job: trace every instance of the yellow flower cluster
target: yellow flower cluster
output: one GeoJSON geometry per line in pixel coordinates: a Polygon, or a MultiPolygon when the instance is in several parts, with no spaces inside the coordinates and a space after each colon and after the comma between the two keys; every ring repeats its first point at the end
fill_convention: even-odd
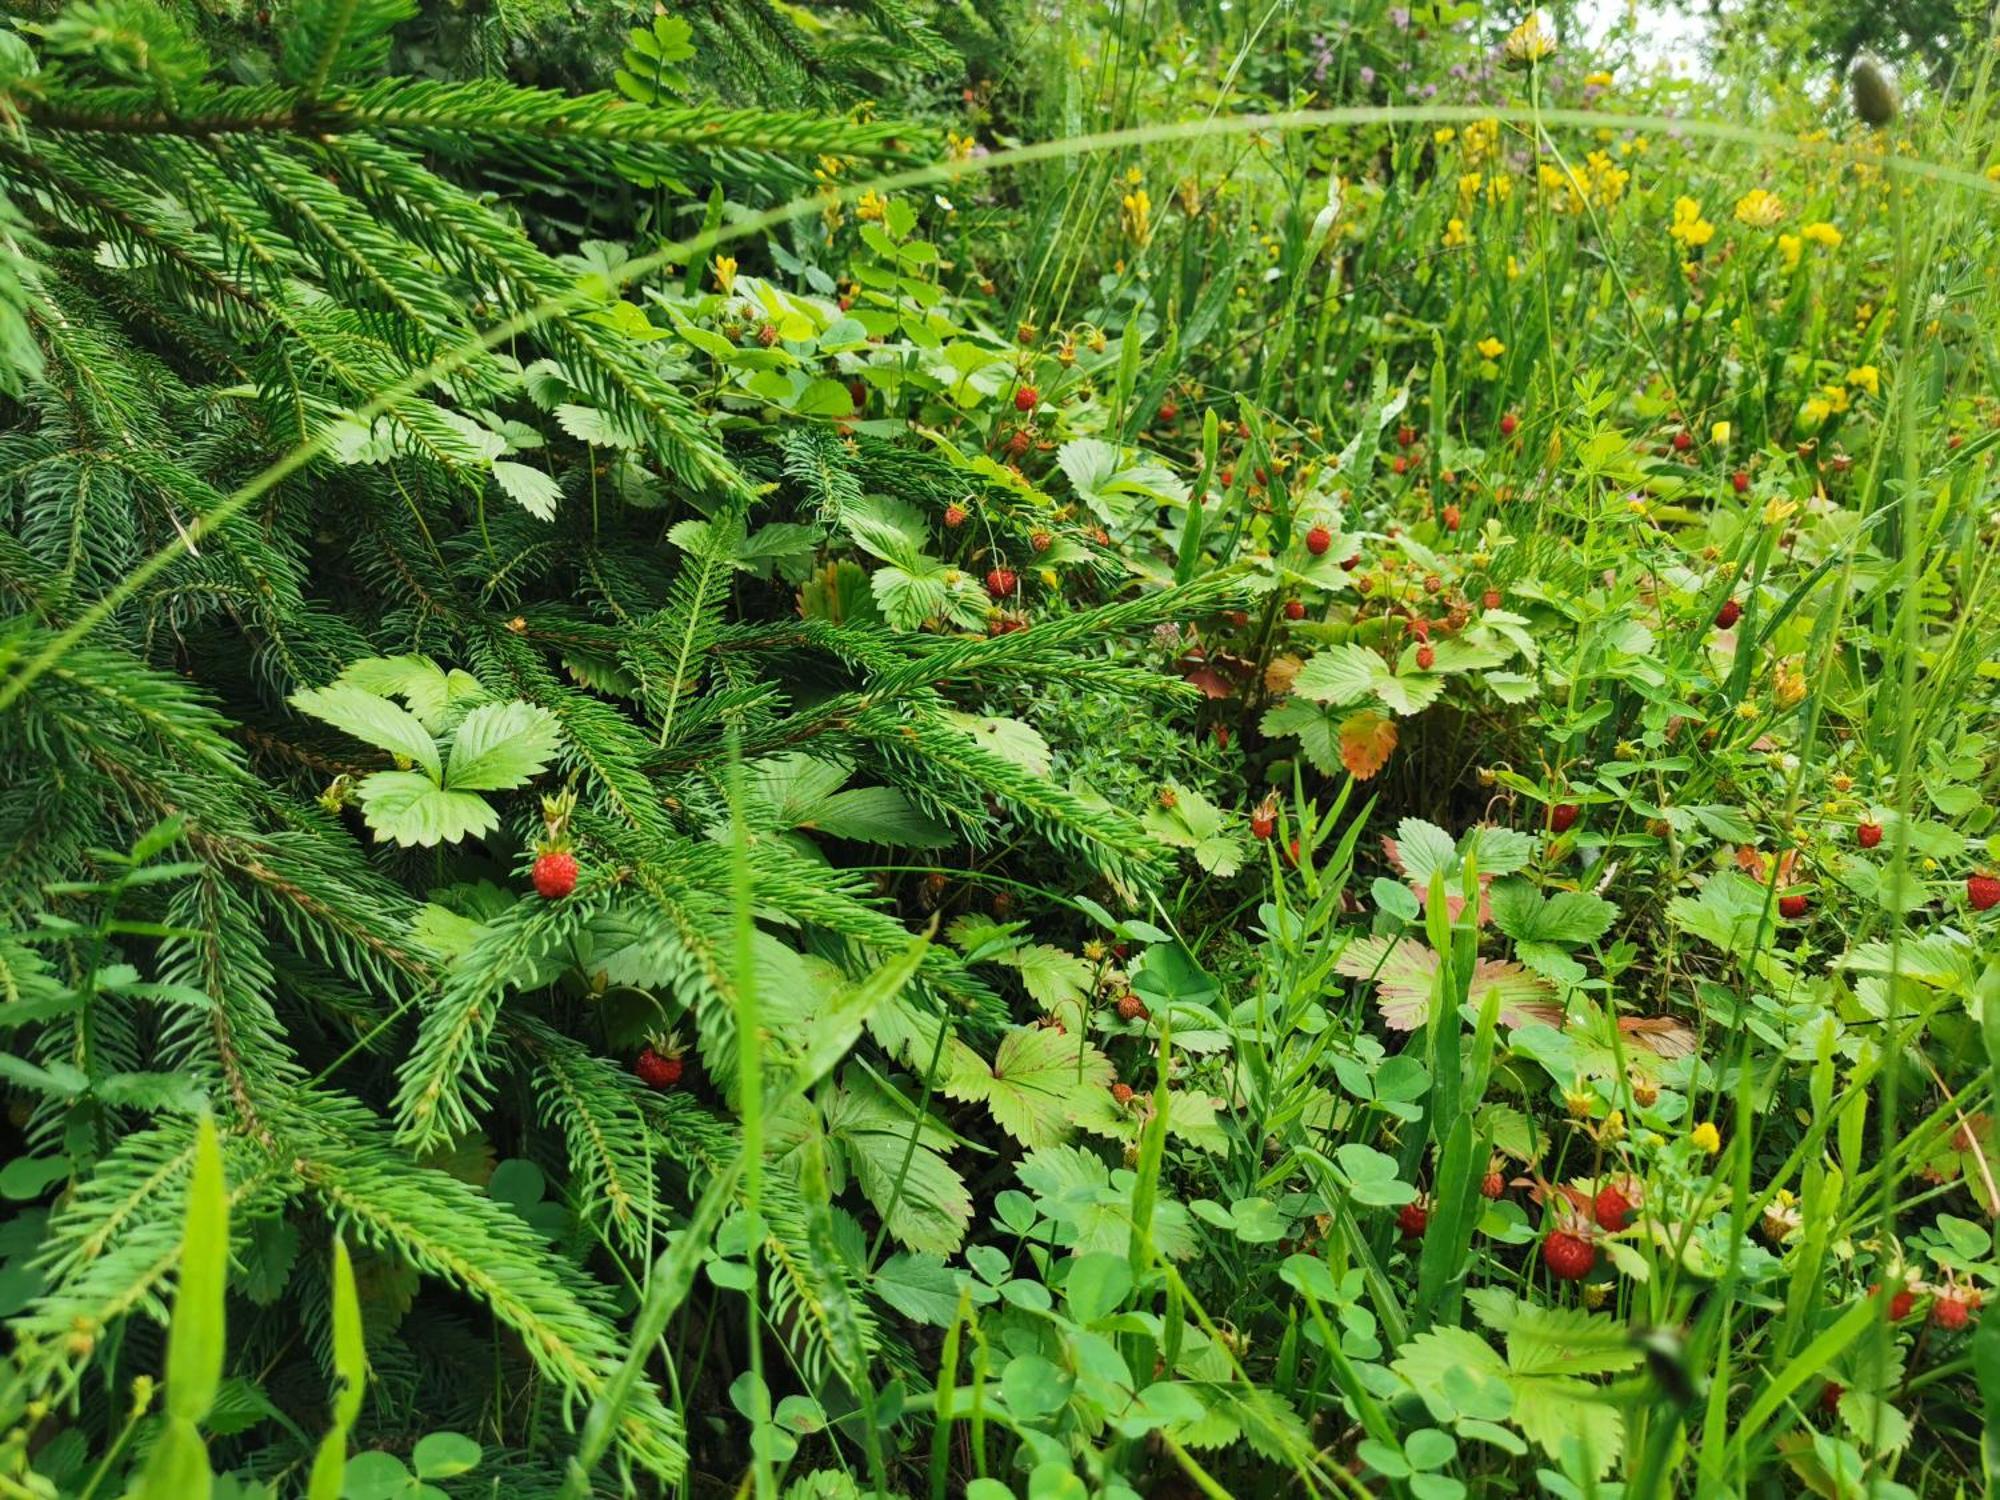
{"type": "Polygon", "coordinates": [[[1121,223],[1124,231],[1137,247],[1143,248],[1149,244],[1153,232],[1150,197],[1142,186],[1134,186],[1121,200],[1121,223]]]}
{"type": "Polygon", "coordinates": [[[1556,52],[1556,40],[1540,11],[1534,11],[1510,32],[1503,43],[1504,61],[1508,67],[1523,68],[1548,59],[1556,52]]]}
{"type": "Polygon", "coordinates": [[[1782,201],[1773,194],[1762,188],[1754,188],[1740,198],[1734,207],[1734,216],[1739,222],[1754,228],[1770,228],[1782,221],[1786,213],[1782,201]]]}
{"type": "Polygon", "coordinates": [[[1555,212],[1581,212],[1587,205],[1608,211],[1620,201],[1630,180],[1630,173],[1619,166],[1604,151],[1592,151],[1587,155],[1583,168],[1560,168],[1544,162],[1538,167],[1538,179],[1548,205],[1555,212]]]}
{"type": "Polygon", "coordinates": [[[855,212],[858,219],[865,222],[881,222],[885,216],[888,200],[872,189],[865,192],[855,204],[855,212]]]}
{"type": "Polygon", "coordinates": [[[1504,343],[1496,337],[1489,335],[1478,342],[1475,347],[1484,358],[1490,360],[1496,360],[1507,351],[1504,343]]]}
{"type": "Polygon", "coordinates": [[[1470,239],[1464,220],[1453,216],[1448,221],[1446,230],[1441,241],[1444,248],[1456,248],[1466,245],[1470,239]]]}
{"type": "Polygon", "coordinates": [[[1500,127],[1498,119],[1482,119],[1468,123],[1462,131],[1461,149],[1468,167],[1478,168],[1498,155],[1500,127]]]}
{"type": "Polygon", "coordinates": [[[1477,171],[1461,174],[1458,180],[1458,187],[1461,204],[1468,208],[1483,196],[1488,205],[1495,206],[1512,198],[1513,179],[1504,172],[1495,172],[1490,175],[1477,171]]]}
{"type": "Polygon", "coordinates": [[[1714,224],[1702,217],[1699,203],[1691,197],[1682,196],[1675,201],[1669,235],[1686,249],[1698,248],[1709,243],[1715,232],[1714,224]]]}

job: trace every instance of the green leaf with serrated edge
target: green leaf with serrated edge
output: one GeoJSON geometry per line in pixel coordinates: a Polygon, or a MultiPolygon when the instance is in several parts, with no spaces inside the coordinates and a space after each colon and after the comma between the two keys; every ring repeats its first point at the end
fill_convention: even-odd
{"type": "Polygon", "coordinates": [[[1115,1075],[1110,1061],[1082,1038],[1049,1028],[1023,1027],[1005,1034],[989,1067],[975,1055],[961,1059],[940,1087],[948,1098],[984,1102],[997,1123],[1022,1144],[1032,1147],[1055,1145],[1068,1136],[1070,1099],[1082,1090],[1108,1088],[1115,1075]]]}
{"type": "Polygon", "coordinates": [[[301,711],[353,737],[411,763],[426,768],[433,783],[441,776],[441,761],[434,738],[414,714],[387,699],[350,684],[338,683],[325,688],[300,690],[288,700],[301,711]]]}
{"type": "Polygon", "coordinates": [[[404,846],[432,847],[440,843],[455,843],[469,834],[488,834],[499,827],[499,815],[485,800],[472,792],[445,790],[418,772],[378,772],[364,779],[355,790],[369,827],[380,837],[404,846]]]}
{"type": "Polygon", "coordinates": [[[467,714],[455,734],[444,780],[452,791],[500,791],[516,788],[544,770],[557,753],[557,731],[553,717],[544,709],[519,701],[481,705],[467,714]]]}

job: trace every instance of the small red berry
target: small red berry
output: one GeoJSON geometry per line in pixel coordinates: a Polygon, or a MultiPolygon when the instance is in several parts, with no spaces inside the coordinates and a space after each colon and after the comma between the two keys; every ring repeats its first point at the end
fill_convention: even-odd
{"type": "Polygon", "coordinates": [[[1018,412],[1026,413],[1034,411],[1039,403],[1039,394],[1034,387],[1025,385],[1018,388],[1014,395],[1014,404],[1018,412]]]}
{"type": "Polygon", "coordinates": [[[1275,828],[1275,817],[1269,813],[1257,812],[1251,815],[1250,826],[1253,836],[1261,841],[1270,838],[1275,828]]]}
{"type": "Polygon", "coordinates": [[[1518,419],[1514,413],[1509,412],[1502,415],[1499,424],[1499,429],[1503,437],[1511,437],[1518,428],[1518,419]]]}
{"type": "Polygon", "coordinates": [[[678,1054],[661,1052],[648,1045],[636,1057],[633,1070],[636,1076],[649,1087],[661,1090],[673,1088],[683,1076],[684,1066],[682,1059],[678,1054]]]}
{"type": "Polygon", "coordinates": [[[1248,612],[1241,610],[1230,610],[1225,613],[1225,618],[1231,628],[1239,630],[1246,628],[1249,622],[1248,612]]]}
{"type": "Polygon", "coordinates": [[[1965,888],[1968,901],[1974,910],[1983,911],[2000,904],[2000,876],[1986,873],[1977,873],[1966,877],[1965,888]]]}
{"type": "Polygon", "coordinates": [[[944,525],[949,529],[957,529],[963,525],[968,518],[968,511],[963,505],[952,503],[946,507],[943,518],[944,525]]]}
{"type": "Polygon", "coordinates": [[[1163,401],[1158,408],[1157,415],[1159,422],[1172,424],[1178,416],[1178,406],[1172,401],[1163,401]]]}
{"type": "Polygon", "coordinates": [[[1788,920],[1796,920],[1806,915],[1809,905],[1809,897],[1803,893],[1786,894],[1778,899],[1778,909],[1781,915],[1788,920]]]}
{"type": "Polygon", "coordinates": [[[1724,601],[1716,614],[1714,623],[1716,628],[1726,630],[1732,628],[1741,617],[1742,609],[1739,602],[1732,598],[1724,601]]]}
{"type": "Polygon", "coordinates": [[[1123,1082],[1118,1082],[1111,1085],[1110,1093],[1116,1103],[1122,1105],[1129,1103],[1134,1096],[1134,1091],[1131,1086],[1123,1082]]]}
{"type": "Polygon", "coordinates": [[[1031,549],[1038,554],[1047,552],[1053,544],[1054,539],[1051,533],[1039,530],[1031,533],[1030,540],[1031,549]]]}
{"type": "Polygon", "coordinates": [[[555,900],[568,896],[575,888],[578,877],[578,866],[574,856],[566,851],[547,851],[537,856],[531,870],[531,879],[536,890],[544,899],[555,900]]]}
{"type": "Polygon", "coordinates": [[[1597,1223],[1605,1230],[1614,1232],[1624,1229],[1629,1222],[1634,1207],[1618,1185],[1608,1184],[1600,1189],[1595,1198],[1593,1207],[1597,1223]]]}
{"type": "Polygon", "coordinates": [[[1685,429],[1675,432],[1672,442],[1676,452],[1685,452],[1691,449],[1693,445],[1693,438],[1685,429]]]}
{"type": "Polygon", "coordinates": [[[1822,1409],[1828,1413],[1836,1413],[1841,1398],[1844,1393],[1844,1387],[1837,1382],[1829,1381],[1823,1389],[1819,1398],[1822,1409]]]}
{"type": "Polygon", "coordinates": [[[1731,483],[1735,492],[1739,494],[1747,493],[1750,487],[1750,477],[1746,471],[1738,470],[1731,475],[1731,483]]]}
{"type": "Polygon", "coordinates": [[[1226,488],[1233,484],[1233,468],[1226,466],[1220,470],[1218,477],[1221,484],[1226,488]]]}
{"type": "Polygon", "coordinates": [[[1501,607],[1503,600],[1501,591],[1497,589],[1486,589],[1482,596],[1482,609],[1489,611],[1496,610],[1501,607]]]}
{"type": "Polygon", "coordinates": [[[1399,476],[1407,473],[1409,465],[1406,457],[1399,454],[1392,459],[1392,471],[1399,476]]]}
{"type": "MultiPolygon", "coordinates": [[[[1890,1298],[1886,1309],[1889,1320],[1893,1322],[1900,1322],[1907,1318],[1913,1310],[1915,1302],[1915,1293],[1906,1286],[1890,1298]]],[[[1880,1293],[1880,1283],[1875,1283],[1868,1288],[1868,1294],[1871,1298],[1880,1293]]]]}
{"type": "Polygon", "coordinates": [[[1416,440],[1416,431],[1411,427],[1406,425],[1399,427],[1396,437],[1397,444],[1404,448],[1412,447],[1416,440]]]}
{"type": "Polygon", "coordinates": [[[1301,855],[1301,848],[1299,840],[1295,837],[1289,840],[1287,851],[1288,863],[1295,868],[1299,864],[1301,855]]]}
{"type": "Polygon", "coordinates": [[[1150,1014],[1146,1006],[1135,993],[1128,991],[1119,998],[1117,1005],[1117,1011],[1120,1018],[1128,1021],[1148,1019],[1150,1014]]]}
{"type": "Polygon", "coordinates": [[[1875,849],[1882,842],[1884,831],[1880,825],[1870,822],[1864,822],[1857,825],[1856,834],[1858,844],[1865,849],[1875,849]]]}
{"type": "Polygon", "coordinates": [[[1013,570],[1005,567],[995,567],[986,574],[985,585],[990,595],[997,600],[1006,598],[1016,591],[1018,583],[1017,577],[1013,570]]]}
{"type": "Polygon", "coordinates": [[[1580,806],[1572,803],[1555,804],[1550,808],[1548,816],[1548,825],[1552,833],[1562,834],[1574,825],[1580,814],[1580,806]]]}
{"type": "Polygon", "coordinates": [[[1497,1170],[1490,1170],[1483,1176],[1481,1184],[1481,1193],[1486,1198],[1496,1200],[1503,1196],[1506,1184],[1502,1173],[1497,1170]]]}
{"type": "Polygon", "coordinates": [[[852,405],[858,410],[866,405],[867,392],[867,384],[858,378],[849,382],[848,389],[852,405]]]}
{"type": "Polygon", "coordinates": [[[1459,530],[1462,522],[1462,510],[1457,504],[1448,504],[1443,508],[1442,515],[1443,523],[1447,531],[1455,533],[1459,530]]]}
{"type": "Polygon", "coordinates": [[[1224,724],[1217,724],[1214,730],[1215,740],[1218,748],[1227,750],[1231,737],[1229,727],[1224,724]]]}
{"type": "Polygon", "coordinates": [[[1322,556],[1330,549],[1332,538],[1331,532],[1323,525],[1316,525],[1310,528],[1306,536],[1306,547],[1313,556],[1322,556]]]}
{"type": "Polygon", "coordinates": [[[1595,1246],[1585,1237],[1559,1228],[1550,1232],[1543,1241],[1542,1257],[1551,1274],[1561,1280],[1577,1281],[1587,1277],[1596,1264],[1597,1252],[1595,1246]]]}
{"type": "Polygon", "coordinates": [[[1402,1205],[1397,1217],[1398,1228],[1405,1238],[1419,1238],[1424,1234],[1428,1221],[1428,1210],[1421,1199],[1402,1205]]]}
{"type": "Polygon", "coordinates": [[[1304,619],[1306,615],[1306,607],[1302,600],[1295,599],[1287,600],[1284,606],[1284,614],[1287,620],[1294,621],[1299,621],[1304,619]]]}
{"type": "Polygon", "coordinates": [[[1428,671],[1434,666],[1436,657],[1435,649],[1428,644],[1420,645],[1415,654],[1415,663],[1419,670],[1428,671]]]}

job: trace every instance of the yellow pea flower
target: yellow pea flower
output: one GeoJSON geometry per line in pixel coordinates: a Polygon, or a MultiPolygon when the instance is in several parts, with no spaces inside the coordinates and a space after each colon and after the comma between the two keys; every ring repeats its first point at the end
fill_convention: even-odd
{"type": "Polygon", "coordinates": [[[1506,352],[1506,347],[1503,342],[1490,335],[1477,343],[1476,349],[1485,358],[1491,360],[1497,359],[1506,352]]]}
{"type": "Polygon", "coordinates": [[[1696,1127],[1690,1137],[1693,1144],[1706,1154],[1713,1155],[1719,1152],[1721,1143],[1719,1132],[1714,1123],[1705,1121],[1696,1127]]]}

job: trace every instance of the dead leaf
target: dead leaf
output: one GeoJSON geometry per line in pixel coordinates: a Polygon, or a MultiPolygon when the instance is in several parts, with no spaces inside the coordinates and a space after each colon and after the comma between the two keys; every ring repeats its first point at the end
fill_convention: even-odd
{"type": "Polygon", "coordinates": [[[1398,733],[1396,724],[1389,717],[1374,710],[1363,709],[1346,717],[1338,728],[1341,761],[1357,780],[1368,780],[1379,772],[1397,745],[1398,733]]]}

